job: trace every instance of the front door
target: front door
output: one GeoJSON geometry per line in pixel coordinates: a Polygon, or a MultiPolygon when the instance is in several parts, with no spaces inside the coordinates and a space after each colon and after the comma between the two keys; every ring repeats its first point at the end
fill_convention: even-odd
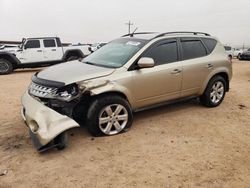
{"type": "Polygon", "coordinates": [[[167,39],[152,45],[141,57],[148,57],[153,58],[155,62],[155,66],[151,68],[147,68],[135,70],[133,70],[133,96],[136,104],[136,108],[140,108],[149,105],[154,104],[173,99],[180,97],[181,93],[182,71],[182,64],[178,61],[179,59],[178,47],[176,39],[167,39]]]}
{"type": "Polygon", "coordinates": [[[44,58],[43,49],[40,43],[40,40],[38,39],[30,39],[29,41],[28,39],[24,46],[24,49],[18,53],[17,57],[21,62],[22,63],[33,63],[40,62],[44,61],[44,58]]]}

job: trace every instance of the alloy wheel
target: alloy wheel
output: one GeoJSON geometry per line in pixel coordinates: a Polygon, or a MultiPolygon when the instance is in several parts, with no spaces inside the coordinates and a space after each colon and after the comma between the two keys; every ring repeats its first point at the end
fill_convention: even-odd
{"type": "Polygon", "coordinates": [[[107,135],[113,135],[117,134],[122,131],[125,127],[128,121],[128,113],[126,109],[123,105],[119,104],[112,104],[105,107],[104,108],[101,112],[99,116],[99,127],[102,132],[107,135]]]}

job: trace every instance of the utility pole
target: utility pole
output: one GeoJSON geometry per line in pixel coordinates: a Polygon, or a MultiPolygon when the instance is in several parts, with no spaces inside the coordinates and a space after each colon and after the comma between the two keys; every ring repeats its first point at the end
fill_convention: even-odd
{"type": "Polygon", "coordinates": [[[129,22],[124,24],[128,25],[128,34],[130,34],[130,30],[132,25],[134,24],[129,20],[129,22]]]}

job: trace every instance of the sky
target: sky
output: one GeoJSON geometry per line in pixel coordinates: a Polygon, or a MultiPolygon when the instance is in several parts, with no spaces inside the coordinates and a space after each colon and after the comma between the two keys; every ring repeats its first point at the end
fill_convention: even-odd
{"type": "Polygon", "coordinates": [[[217,37],[223,44],[235,45],[250,44],[250,0],[175,0],[0,0],[0,40],[20,40],[25,37],[57,36],[61,38],[63,42],[83,43],[106,42],[115,39],[128,32],[128,27],[126,24],[130,19],[133,24],[131,31],[138,27],[138,32],[147,31],[167,32],[170,31],[203,31],[217,37]]]}

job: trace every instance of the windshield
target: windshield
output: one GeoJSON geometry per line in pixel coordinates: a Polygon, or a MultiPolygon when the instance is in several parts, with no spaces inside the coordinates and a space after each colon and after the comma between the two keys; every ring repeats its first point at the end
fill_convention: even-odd
{"type": "Polygon", "coordinates": [[[145,45],[147,41],[145,40],[138,39],[132,38],[121,38],[123,39],[118,39],[107,44],[84,59],[83,62],[94,65],[107,67],[114,68],[118,68],[124,65],[129,60],[145,45]]]}

